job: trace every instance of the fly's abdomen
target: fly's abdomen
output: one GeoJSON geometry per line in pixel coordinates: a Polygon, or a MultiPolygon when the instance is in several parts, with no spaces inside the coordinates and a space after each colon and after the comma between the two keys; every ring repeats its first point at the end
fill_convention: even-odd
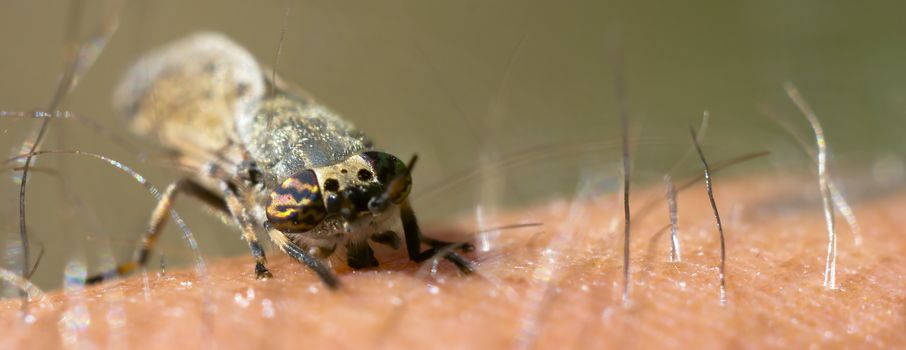
{"type": "Polygon", "coordinates": [[[155,135],[164,146],[186,153],[200,152],[210,154],[231,146],[241,146],[272,178],[284,179],[302,169],[331,165],[370,148],[370,142],[354,126],[331,111],[279,81],[271,83],[254,57],[242,47],[222,35],[214,33],[198,33],[148,53],[131,68],[114,94],[115,110],[128,118],[133,130],[140,134],[155,135]]]}
{"type": "Polygon", "coordinates": [[[265,92],[261,68],[250,53],[223,35],[212,33],[197,33],[151,52],[141,58],[129,71],[118,87],[114,95],[114,106],[117,112],[127,118],[133,130],[140,134],[157,136],[164,146],[185,152],[199,149],[206,151],[221,149],[235,139],[235,121],[242,115],[254,114],[265,92]]]}

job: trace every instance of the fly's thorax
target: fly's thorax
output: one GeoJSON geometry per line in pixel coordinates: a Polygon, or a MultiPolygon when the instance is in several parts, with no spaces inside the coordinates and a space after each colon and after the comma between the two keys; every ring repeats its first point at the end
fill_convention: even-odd
{"type": "Polygon", "coordinates": [[[275,94],[264,98],[255,113],[244,115],[236,119],[236,129],[240,140],[251,156],[265,171],[277,181],[288,178],[303,169],[315,169],[340,163],[355,155],[371,149],[371,142],[353,124],[341,118],[338,114],[306,97],[278,89],[275,94]]]}

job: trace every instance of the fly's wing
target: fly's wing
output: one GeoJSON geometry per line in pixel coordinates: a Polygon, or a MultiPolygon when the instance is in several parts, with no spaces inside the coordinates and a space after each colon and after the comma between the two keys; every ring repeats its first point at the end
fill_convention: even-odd
{"type": "Polygon", "coordinates": [[[164,146],[184,153],[201,152],[214,152],[236,143],[235,121],[240,118],[255,113],[265,93],[265,86],[262,70],[252,55],[243,48],[221,34],[204,32],[194,34],[173,43],[150,52],[141,58],[128,72],[114,93],[113,105],[116,111],[127,119],[135,132],[146,135],[156,135],[164,146]]]}

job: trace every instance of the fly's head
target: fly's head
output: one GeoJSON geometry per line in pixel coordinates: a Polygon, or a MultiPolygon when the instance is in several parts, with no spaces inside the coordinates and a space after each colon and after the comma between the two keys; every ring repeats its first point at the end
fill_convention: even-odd
{"type": "Polygon", "coordinates": [[[394,205],[399,205],[405,201],[411,189],[410,167],[394,156],[384,152],[368,151],[351,157],[338,164],[318,168],[301,170],[283,181],[270,193],[266,206],[267,219],[273,227],[285,233],[302,233],[313,229],[330,216],[338,216],[350,224],[354,223],[364,218],[381,215],[394,205]]]}

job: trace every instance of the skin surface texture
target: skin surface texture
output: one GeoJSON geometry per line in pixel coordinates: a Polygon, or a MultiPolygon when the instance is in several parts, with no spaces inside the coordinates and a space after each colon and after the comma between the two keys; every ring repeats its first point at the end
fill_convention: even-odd
{"type": "MultiPolygon", "coordinates": [[[[901,348],[906,346],[906,238],[903,234],[906,193],[895,191],[874,191],[877,195],[853,198],[855,214],[863,228],[864,243],[856,247],[843,219],[839,219],[838,290],[827,290],[822,286],[826,241],[826,234],[814,177],[795,180],[764,177],[736,178],[714,177],[715,200],[721,212],[727,241],[727,304],[722,307],[719,297],[719,243],[713,215],[702,183],[678,194],[678,213],[682,261],[670,263],[670,223],[661,185],[642,189],[633,196],[632,285],[629,303],[622,302],[622,209],[619,195],[608,193],[554,201],[505,214],[497,220],[501,224],[543,222],[543,226],[504,230],[490,251],[466,254],[476,262],[478,274],[462,277],[450,263],[442,262],[435,277],[400,254],[383,258],[380,269],[359,271],[339,270],[341,290],[329,291],[311,272],[277,252],[270,253],[271,281],[255,281],[251,257],[231,258],[210,263],[207,276],[200,280],[191,269],[154,271],[88,288],[73,287],[47,294],[46,301],[32,303],[27,317],[20,312],[21,300],[0,300],[0,348],[38,348],[91,345],[114,348],[161,348],[168,347],[360,349],[366,348],[521,349],[606,348],[901,348]],[[661,201],[646,215],[639,209],[651,200],[661,201]]],[[[465,225],[450,232],[467,232],[473,228],[465,225]]]]}

